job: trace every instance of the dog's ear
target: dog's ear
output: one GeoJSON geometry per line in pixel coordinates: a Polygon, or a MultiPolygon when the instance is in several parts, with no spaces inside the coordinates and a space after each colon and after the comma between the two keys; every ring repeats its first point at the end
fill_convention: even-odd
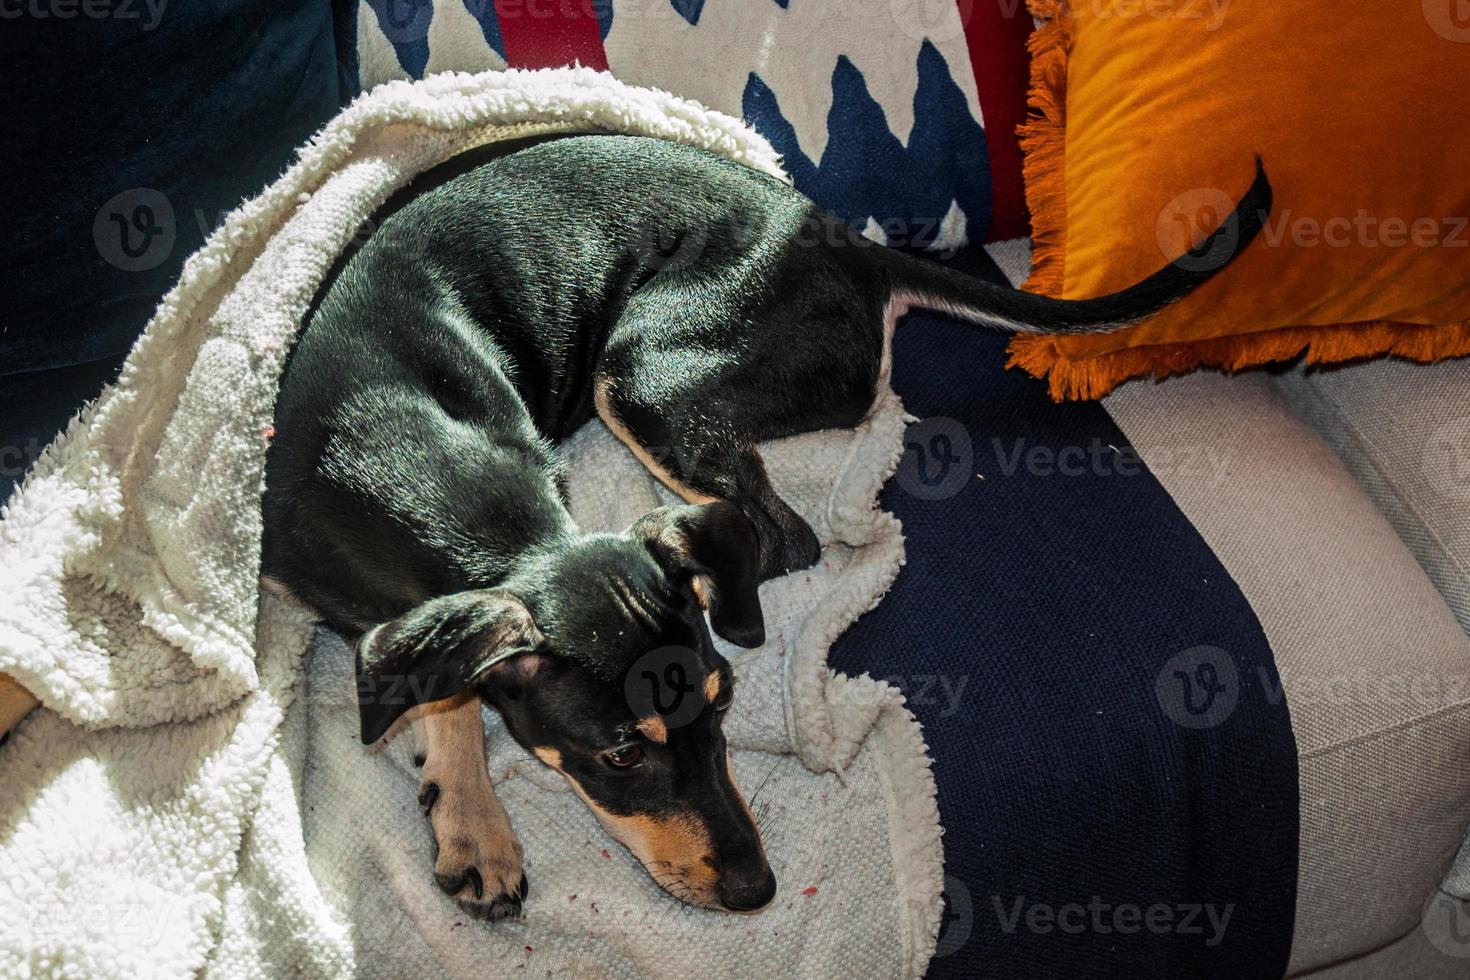
{"type": "Polygon", "coordinates": [[[430,600],[397,619],[381,624],[362,636],[357,645],[356,665],[362,741],[367,745],[378,740],[404,712],[417,705],[452,697],[474,684],[483,673],[510,658],[536,650],[544,641],[524,604],[510,594],[494,589],[462,592],[430,600]]]}
{"type": "Polygon", "coordinates": [[[708,610],[713,630],[724,639],[743,647],[758,647],[765,641],[764,623],[758,595],[760,557],[758,536],[754,522],[739,506],[724,501],[709,504],[663,507],[651,512],[635,523],[629,533],[642,538],[669,574],[689,576],[697,596],[708,610]]]}

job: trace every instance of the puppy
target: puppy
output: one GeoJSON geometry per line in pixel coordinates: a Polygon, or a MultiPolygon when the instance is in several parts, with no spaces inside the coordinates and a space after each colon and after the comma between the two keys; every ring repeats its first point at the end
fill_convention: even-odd
{"type": "Polygon", "coordinates": [[[693,148],[653,139],[590,134],[495,143],[423,175],[381,209],[376,231],[339,262],[318,296],[283,375],[264,497],[263,574],[356,645],[362,741],[375,742],[411,707],[423,762],[421,797],[437,846],[435,880],[469,911],[493,918],[516,913],[527,893],[521,847],[486,774],[480,704],[492,705],[518,743],[560,774],[667,891],[696,906],[750,913],[770,903],[777,889],[750,810],[733,780],[720,724],[734,696],[734,676],[708,632],[747,649],[765,640],[758,583],[817,561],[816,535],[770,486],[757,446],[761,441],[860,422],[888,375],[894,323],[910,306],[936,309],[984,326],[1016,331],[1089,333],[1131,324],[1190,291],[1253,240],[1270,208],[1271,189],[1261,169],[1234,214],[1191,255],[1215,261],[1174,263],[1118,294],[1067,302],[1000,288],[869,242],[778,180],[693,148]],[[570,519],[554,444],[597,417],[685,504],[653,510],[620,534],[581,534],[570,519]]]}

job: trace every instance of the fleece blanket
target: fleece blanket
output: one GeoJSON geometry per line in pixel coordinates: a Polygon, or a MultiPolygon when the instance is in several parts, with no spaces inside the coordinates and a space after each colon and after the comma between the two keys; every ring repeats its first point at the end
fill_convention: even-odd
{"type": "MultiPolygon", "coordinates": [[[[428,830],[417,814],[409,738],[372,753],[357,743],[350,659],[340,642],[323,635],[305,669],[314,634],[308,615],[258,589],[262,471],[281,366],[317,285],[375,207],[422,170],[486,141],[543,133],[610,130],[680,140],[780,175],[772,148],[738,121],[660,92],[636,89],[584,68],[436,78],[386,85],[359,100],[315,137],[276,184],[232,213],[185,269],[132,352],[120,377],[42,457],[0,521],[0,665],[44,703],[0,752],[0,976],[511,974],[530,967],[557,976],[671,975],[712,969],[735,975],[921,975],[934,946],[943,874],[933,785],[921,733],[894,688],[829,671],[825,658],[832,639],[883,595],[903,558],[898,522],[874,506],[879,487],[898,461],[906,415],[888,390],[858,431],[812,434],[765,448],[775,482],[824,540],[822,565],[763,588],[770,643],[734,656],[742,690],[728,728],[738,777],[754,801],[782,890],[774,906],[753,919],[691,910],[660,892],[575,798],[491,725],[489,764],[527,851],[532,891],[524,921],[491,925],[469,919],[431,886],[428,830]]],[[[587,528],[622,526],[661,499],[651,481],[596,423],[568,444],[575,516],[587,528]]]]}

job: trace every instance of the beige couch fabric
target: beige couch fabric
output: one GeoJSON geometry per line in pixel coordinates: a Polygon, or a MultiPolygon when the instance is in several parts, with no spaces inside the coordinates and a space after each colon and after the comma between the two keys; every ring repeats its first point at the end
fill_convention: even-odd
{"type": "Polygon", "coordinates": [[[1386,359],[1340,369],[1296,370],[1279,377],[1275,382],[1292,406],[1337,453],[1367,494],[1419,560],[1464,627],[1470,633],[1470,358],[1424,366],[1386,359]]]}
{"type": "MultiPolygon", "coordinates": [[[[1298,745],[1301,804],[1299,887],[1291,973],[1302,973],[1366,955],[1418,931],[1470,818],[1470,642],[1414,554],[1333,452],[1296,413],[1266,375],[1222,376],[1199,374],[1156,385],[1126,385],[1104,403],[1151,469],[1208,541],[1253,606],[1272,645],[1298,745]],[[1187,464],[1185,460],[1211,460],[1211,466],[1187,464]]],[[[1448,963],[1470,973],[1470,960],[1448,963]]]]}

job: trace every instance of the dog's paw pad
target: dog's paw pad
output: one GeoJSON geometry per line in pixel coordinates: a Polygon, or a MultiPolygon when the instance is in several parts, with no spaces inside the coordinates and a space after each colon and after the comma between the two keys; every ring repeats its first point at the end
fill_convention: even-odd
{"type": "Polygon", "coordinates": [[[456,835],[436,841],[436,865],[433,877],[437,886],[465,910],[476,917],[495,920],[519,915],[528,889],[518,841],[513,838],[494,840],[476,840],[456,835]]]}
{"type": "Polygon", "coordinates": [[[793,528],[786,531],[783,543],[784,561],[787,573],[814,566],[821,558],[821,544],[812,528],[802,520],[793,528]]]}
{"type": "Polygon", "coordinates": [[[448,895],[455,896],[468,887],[476,900],[483,898],[484,892],[484,882],[479,870],[472,865],[452,873],[435,872],[434,876],[435,884],[448,895]]]}
{"type": "Polygon", "coordinates": [[[428,815],[434,856],[433,879],[438,888],[455,900],[464,910],[480,918],[500,919],[519,914],[526,891],[523,851],[503,807],[495,797],[487,774],[470,776],[432,772],[423,777],[418,803],[428,815]]]}
{"type": "Polygon", "coordinates": [[[520,916],[528,890],[527,879],[523,873],[514,890],[498,890],[487,890],[484,881],[477,870],[472,867],[461,874],[448,876],[436,874],[435,879],[441,889],[452,896],[461,909],[478,918],[490,921],[496,921],[520,916]]]}
{"type": "Polygon", "coordinates": [[[514,895],[504,895],[487,902],[475,901],[476,902],[460,901],[460,906],[470,914],[488,921],[496,921],[519,917],[523,911],[522,899],[514,895]]]}

